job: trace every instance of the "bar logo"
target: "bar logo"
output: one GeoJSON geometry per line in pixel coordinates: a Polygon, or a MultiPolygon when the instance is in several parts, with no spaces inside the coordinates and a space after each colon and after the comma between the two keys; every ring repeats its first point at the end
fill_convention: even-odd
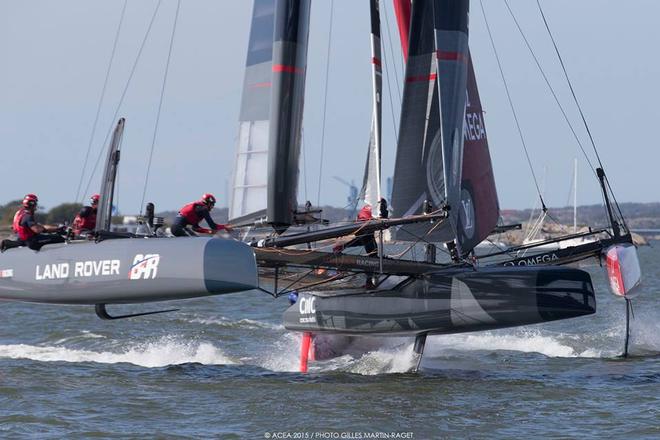
{"type": "Polygon", "coordinates": [[[129,271],[129,280],[151,279],[155,279],[157,275],[160,258],[160,254],[138,254],[133,258],[133,263],[129,271]]]}

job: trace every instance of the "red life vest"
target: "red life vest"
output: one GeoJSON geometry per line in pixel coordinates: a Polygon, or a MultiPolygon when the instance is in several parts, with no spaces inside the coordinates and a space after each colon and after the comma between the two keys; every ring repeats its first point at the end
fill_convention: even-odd
{"type": "Polygon", "coordinates": [[[84,230],[88,230],[90,231],[95,229],[96,223],[97,211],[93,208],[90,207],[91,211],[90,214],[85,217],[81,217],[80,214],[81,213],[77,214],[73,222],[73,228],[75,234],[79,234],[84,230]]]}
{"type": "Polygon", "coordinates": [[[372,210],[370,205],[365,205],[359,212],[357,218],[358,221],[366,221],[371,220],[373,219],[372,214],[372,210]]]}
{"type": "Polygon", "coordinates": [[[179,211],[179,215],[180,215],[186,219],[187,223],[193,226],[197,226],[198,224],[203,218],[198,215],[196,211],[198,206],[207,208],[203,203],[199,202],[193,202],[186,205],[179,211]]]}
{"type": "Polygon", "coordinates": [[[30,227],[25,226],[21,226],[21,222],[25,215],[28,214],[34,215],[22,207],[15,215],[13,221],[13,228],[14,232],[18,235],[19,240],[26,241],[38,234],[36,234],[30,227]]]}

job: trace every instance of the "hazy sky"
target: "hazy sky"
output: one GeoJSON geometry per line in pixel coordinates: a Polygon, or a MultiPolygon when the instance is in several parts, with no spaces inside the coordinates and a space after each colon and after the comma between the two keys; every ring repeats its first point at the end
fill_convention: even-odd
{"type": "MultiPolygon", "coordinates": [[[[0,0],[0,136],[3,152],[0,171],[0,204],[34,191],[45,207],[74,200],[124,0],[86,0],[38,1],[0,0]]],[[[619,201],[658,201],[658,151],[654,134],[658,115],[660,63],[658,59],[660,2],[655,0],[542,0],[543,5],[585,111],[619,201]]],[[[221,206],[226,206],[238,131],[238,115],[252,4],[249,0],[182,0],[147,194],[159,209],[175,209],[207,192],[215,192],[221,206]]],[[[344,206],[348,189],[332,177],[361,182],[369,133],[371,96],[368,1],[334,0],[321,203],[344,206]]],[[[483,0],[536,172],[550,206],[565,206],[569,200],[574,156],[580,158],[578,196],[580,205],[601,201],[594,179],[506,10],[503,0],[483,0]]],[[[163,0],[119,114],[127,118],[119,185],[119,209],[126,214],[139,210],[176,4],[176,0],[163,0]]],[[[479,1],[471,1],[470,41],[482,100],[502,209],[532,206],[536,192],[512,118],[487,34],[479,1]]],[[[316,203],[331,0],[314,0],[312,6],[304,138],[305,158],[301,162],[300,202],[308,198],[316,203]]],[[[83,184],[84,188],[111,125],[112,119],[157,0],[129,0],[126,14],[83,184]]],[[[586,140],[534,0],[508,0],[586,145],[586,140]]],[[[383,176],[392,175],[395,147],[390,97],[384,97],[383,176]]],[[[390,37],[394,45],[399,80],[402,72],[397,35],[382,31],[387,61],[391,67],[390,37]]],[[[101,170],[98,166],[87,194],[98,191],[101,170]]],[[[390,0],[383,0],[385,9],[391,26],[395,23],[390,0]]],[[[392,84],[394,106],[400,102],[396,84],[392,84]]]]}

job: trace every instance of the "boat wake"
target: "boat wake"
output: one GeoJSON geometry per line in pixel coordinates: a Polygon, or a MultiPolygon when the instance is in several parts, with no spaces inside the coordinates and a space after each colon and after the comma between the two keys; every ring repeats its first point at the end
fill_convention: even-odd
{"type": "Polygon", "coordinates": [[[411,371],[417,366],[417,358],[413,354],[413,342],[408,343],[401,343],[394,347],[383,347],[376,351],[368,352],[359,358],[349,363],[348,367],[343,370],[362,375],[374,375],[400,373],[406,373],[411,371]]]}
{"type": "Polygon", "coordinates": [[[632,357],[643,356],[655,356],[660,355],[660,323],[657,319],[657,315],[650,310],[637,312],[636,318],[632,322],[631,342],[630,353],[632,357]]]}
{"type": "Polygon", "coordinates": [[[249,329],[283,330],[284,326],[280,324],[276,324],[249,319],[232,320],[223,316],[218,318],[198,318],[186,319],[186,322],[193,324],[199,324],[216,326],[224,328],[249,329]]]}
{"type": "MultiPolygon", "coordinates": [[[[106,364],[126,363],[149,368],[195,363],[206,365],[252,365],[272,372],[299,372],[301,334],[284,330],[282,326],[268,322],[250,319],[231,320],[225,317],[203,318],[194,316],[183,320],[196,326],[200,324],[218,328],[205,333],[206,342],[188,334],[171,335],[130,343],[112,337],[83,330],[79,333],[42,344],[12,344],[0,345],[0,358],[33,360],[43,362],[101,363],[106,364]],[[252,330],[251,337],[242,342],[233,340],[231,346],[221,347],[221,339],[227,329],[252,330]]],[[[623,322],[609,321],[607,328],[587,331],[557,332],[542,328],[523,328],[464,334],[430,336],[427,342],[421,369],[453,365],[455,360],[481,358],[485,352],[536,353],[549,358],[615,358],[620,355],[623,341],[623,322]]],[[[362,375],[374,375],[410,372],[416,365],[412,338],[342,337],[321,334],[317,340],[320,352],[338,350],[325,360],[320,359],[309,363],[309,373],[343,372],[362,375]]],[[[637,313],[632,328],[630,356],[635,357],[657,356],[660,352],[660,324],[654,320],[651,313],[637,313]]]]}
{"type": "Polygon", "coordinates": [[[198,363],[208,365],[227,365],[236,363],[210,342],[199,342],[181,341],[174,337],[164,337],[152,342],[131,344],[126,348],[115,351],[101,351],[71,348],[60,345],[34,345],[18,344],[0,345],[0,358],[27,359],[44,362],[70,362],[74,363],[91,362],[109,364],[126,363],[149,368],[190,363],[198,363]]]}
{"type": "MultiPolygon", "coordinates": [[[[586,351],[581,351],[575,347],[570,335],[544,333],[538,330],[521,330],[514,333],[499,331],[465,334],[434,336],[428,339],[425,356],[434,357],[441,357],[467,351],[511,351],[527,353],[538,353],[550,357],[579,357],[585,355],[586,351]]],[[[592,354],[585,357],[594,357],[592,354]]]]}
{"type": "MultiPolygon", "coordinates": [[[[536,353],[548,358],[576,358],[611,359],[620,357],[623,343],[623,322],[613,321],[605,329],[564,333],[541,328],[524,328],[462,334],[432,336],[428,339],[421,367],[442,365],[443,360],[480,357],[484,352],[536,353]]],[[[309,373],[345,372],[363,375],[374,375],[410,372],[414,367],[416,360],[412,350],[413,342],[411,338],[356,338],[347,345],[341,345],[341,352],[331,359],[309,362],[309,373]]],[[[301,334],[284,333],[258,363],[261,367],[274,371],[298,372],[301,334]]],[[[654,321],[651,316],[638,315],[632,327],[630,353],[631,357],[657,356],[660,352],[660,323],[654,321]]],[[[332,345],[332,335],[321,335],[321,347],[332,345]]]]}
{"type": "MultiPolygon", "coordinates": [[[[313,361],[309,363],[309,373],[345,372],[363,375],[373,375],[409,372],[415,365],[416,361],[412,353],[412,346],[413,342],[411,338],[365,338],[356,338],[347,346],[342,346],[343,351],[340,355],[327,360],[313,361]]],[[[256,359],[240,359],[245,363],[254,363],[263,368],[278,372],[298,372],[301,338],[301,334],[286,332],[271,345],[271,349],[256,359]]],[[[322,335],[326,338],[332,335],[322,335]]],[[[324,343],[328,343],[327,339],[324,343]]]]}

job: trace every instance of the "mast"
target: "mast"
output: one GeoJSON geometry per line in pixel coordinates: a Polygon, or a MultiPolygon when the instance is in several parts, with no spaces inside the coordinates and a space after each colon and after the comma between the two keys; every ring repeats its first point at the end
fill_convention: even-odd
{"type": "Polygon", "coordinates": [[[124,129],[125,118],[120,118],[112,136],[108,150],[105,169],[103,175],[102,186],[99,203],[95,232],[106,231],[110,231],[115,184],[117,171],[120,158],[120,147],[124,129]]]}
{"type": "Polygon", "coordinates": [[[382,108],[381,95],[382,97],[382,73],[380,27],[379,0],[370,0],[371,36],[372,92],[372,120],[371,131],[362,189],[362,195],[365,203],[375,208],[381,200],[381,142],[382,108]]]}

